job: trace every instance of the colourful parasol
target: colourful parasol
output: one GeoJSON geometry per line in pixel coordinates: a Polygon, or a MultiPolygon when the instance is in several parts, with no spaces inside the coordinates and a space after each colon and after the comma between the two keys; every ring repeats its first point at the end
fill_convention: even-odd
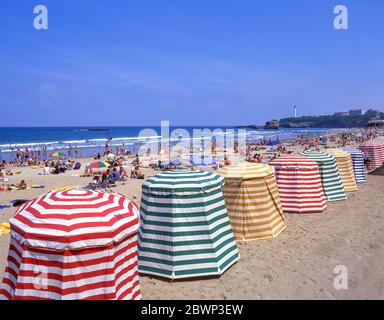
{"type": "Polygon", "coordinates": [[[65,157],[65,154],[62,152],[55,152],[51,154],[50,153],[50,157],[65,157]]]}
{"type": "Polygon", "coordinates": [[[101,161],[98,161],[94,162],[90,164],[89,164],[88,168],[93,169],[107,168],[111,165],[109,163],[101,161]]]}

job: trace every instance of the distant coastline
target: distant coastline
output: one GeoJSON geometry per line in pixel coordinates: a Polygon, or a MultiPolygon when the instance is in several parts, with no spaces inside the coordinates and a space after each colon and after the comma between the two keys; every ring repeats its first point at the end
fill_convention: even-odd
{"type": "Polygon", "coordinates": [[[237,126],[237,128],[247,128],[260,130],[264,129],[268,130],[272,129],[287,128],[294,129],[317,128],[337,128],[341,129],[360,128],[384,127],[384,113],[377,110],[371,109],[367,110],[364,114],[361,108],[357,110],[352,110],[348,112],[338,112],[332,115],[305,116],[284,118],[279,120],[274,119],[267,122],[264,126],[253,124],[249,125],[237,126]]]}

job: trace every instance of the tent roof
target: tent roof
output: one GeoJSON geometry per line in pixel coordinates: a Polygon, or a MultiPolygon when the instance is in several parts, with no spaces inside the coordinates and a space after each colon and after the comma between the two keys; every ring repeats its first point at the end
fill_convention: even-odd
{"type": "Polygon", "coordinates": [[[67,190],[63,191],[52,191],[26,203],[19,207],[11,221],[12,235],[19,243],[24,243],[30,247],[50,249],[59,251],[95,247],[106,246],[114,242],[118,242],[137,231],[139,224],[138,211],[129,200],[121,195],[88,190],[67,190]]]}
{"type": "Polygon", "coordinates": [[[227,166],[216,172],[222,175],[226,178],[235,179],[240,179],[245,180],[249,179],[262,178],[272,174],[274,174],[274,170],[271,166],[263,164],[247,162],[241,162],[240,164],[227,166]]]}
{"type": "Polygon", "coordinates": [[[179,169],[178,170],[166,171],[147,179],[143,184],[143,191],[151,191],[188,192],[192,191],[197,192],[221,187],[224,180],[222,176],[206,171],[199,170],[179,169]]]}
{"type": "Polygon", "coordinates": [[[300,155],[286,155],[273,160],[270,164],[274,166],[272,167],[279,168],[284,168],[309,169],[318,168],[317,162],[312,159],[311,158],[300,155]]]}
{"type": "Polygon", "coordinates": [[[351,156],[350,153],[347,152],[341,149],[337,148],[333,148],[331,149],[327,149],[326,152],[327,153],[335,157],[336,158],[349,158],[351,156]]]}
{"type": "Polygon", "coordinates": [[[364,154],[361,150],[351,147],[344,147],[340,148],[344,151],[345,151],[351,154],[352,155],[359,155],[364,156],[364,154]]]}
{"type": "Polygon", "coordinates": [[[309,157],[317,162],[330,162],[336,161],[336,158],[334,156],[324,152],[319,151],[307,150],[308,151],[301,152],[298,154],[309,157]]]}
{"type": "Polygon", "coordinates": [[[369,141],[364,142],[359,146],[362,147],[380,147],[384,148],[384,142],[379,141],[375,141],[371,140],[369,141]]]}

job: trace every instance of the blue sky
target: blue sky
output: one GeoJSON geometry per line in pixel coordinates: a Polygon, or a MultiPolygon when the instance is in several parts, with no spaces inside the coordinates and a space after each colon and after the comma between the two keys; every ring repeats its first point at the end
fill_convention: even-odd
{"type": "Polygon", "coordinates": [[[115,0],[111,1],[85,0],[51,0],[41,1],[19,0],[2,2],[0,24],[0,107],[2,111],[0,126],[121,125],[159,125],[161,120],[170,120],[172,125],[215,125],[262,124],[269,119],[291,116],[293,104],[298,106],[299,115],[324,114],[356,108],[382,108],[384,97],[384,2],[380,0],[300,0],[248,0],[172,0],[115,0]],[[33,7],[38,4],[46,4],[49,14],[49,30],[37,32],[33,27],[33,7]],[[349,8],[349,30],[343,31],[333,29],[333,8],[340,3],[349,8]]]}

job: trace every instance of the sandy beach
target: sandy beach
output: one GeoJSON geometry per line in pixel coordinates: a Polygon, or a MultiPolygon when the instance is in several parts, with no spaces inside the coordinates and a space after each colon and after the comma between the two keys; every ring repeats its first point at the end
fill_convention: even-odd
{"type": "MultiPolygon", "coordinates": [[[[311,214],[285,214],[287,228],[280,236],[274,239],[245,242],[238,242],[241,257],[239,262],[234,265],[220,278],[209,278],[189,280],[170,281],[144,275],[139,276],[143,299],[320,299],[384,299],[384,218],[383,214],[384,199],[381,195],[384,188],[384,179],[380,176],[368,176],[368,183],[359,185],[359,191],[348,193],[348,201],[331,202],[323,213],[311,214]],[[334,288],[334,268],[339,265],[347,266],[348,272],[348,290],[338,290],[334,288]]],[[[68,186],[86,185],[91,179],[73,175],[84,172],[68,171],[59,175],[38,175],[43,169],[19,168],[22,173],[10,177],[9,183],[16,183],[23,179],[29,184],[43,184],[45,189],[32,189],[0,193],[0,204],[9,206],[12,199],[31,199],[54,188],[68,186]]],[[[112,189],[130,198],[135,195],[140,201],[142,180],[129,179],[124,183],[120,182],[112,189]]],[[[0,280],[4,271],[10,236],[0,236],[0,280]]],[[[16,208],[10,207],[0,211],[0,222],[8,222],[16,208]]],[[[155,170],[144,168],[142,170],[146,177],[156,174],[155,170]]],[[[81,159],[83,168],[90,159],[81,159]]]]}

